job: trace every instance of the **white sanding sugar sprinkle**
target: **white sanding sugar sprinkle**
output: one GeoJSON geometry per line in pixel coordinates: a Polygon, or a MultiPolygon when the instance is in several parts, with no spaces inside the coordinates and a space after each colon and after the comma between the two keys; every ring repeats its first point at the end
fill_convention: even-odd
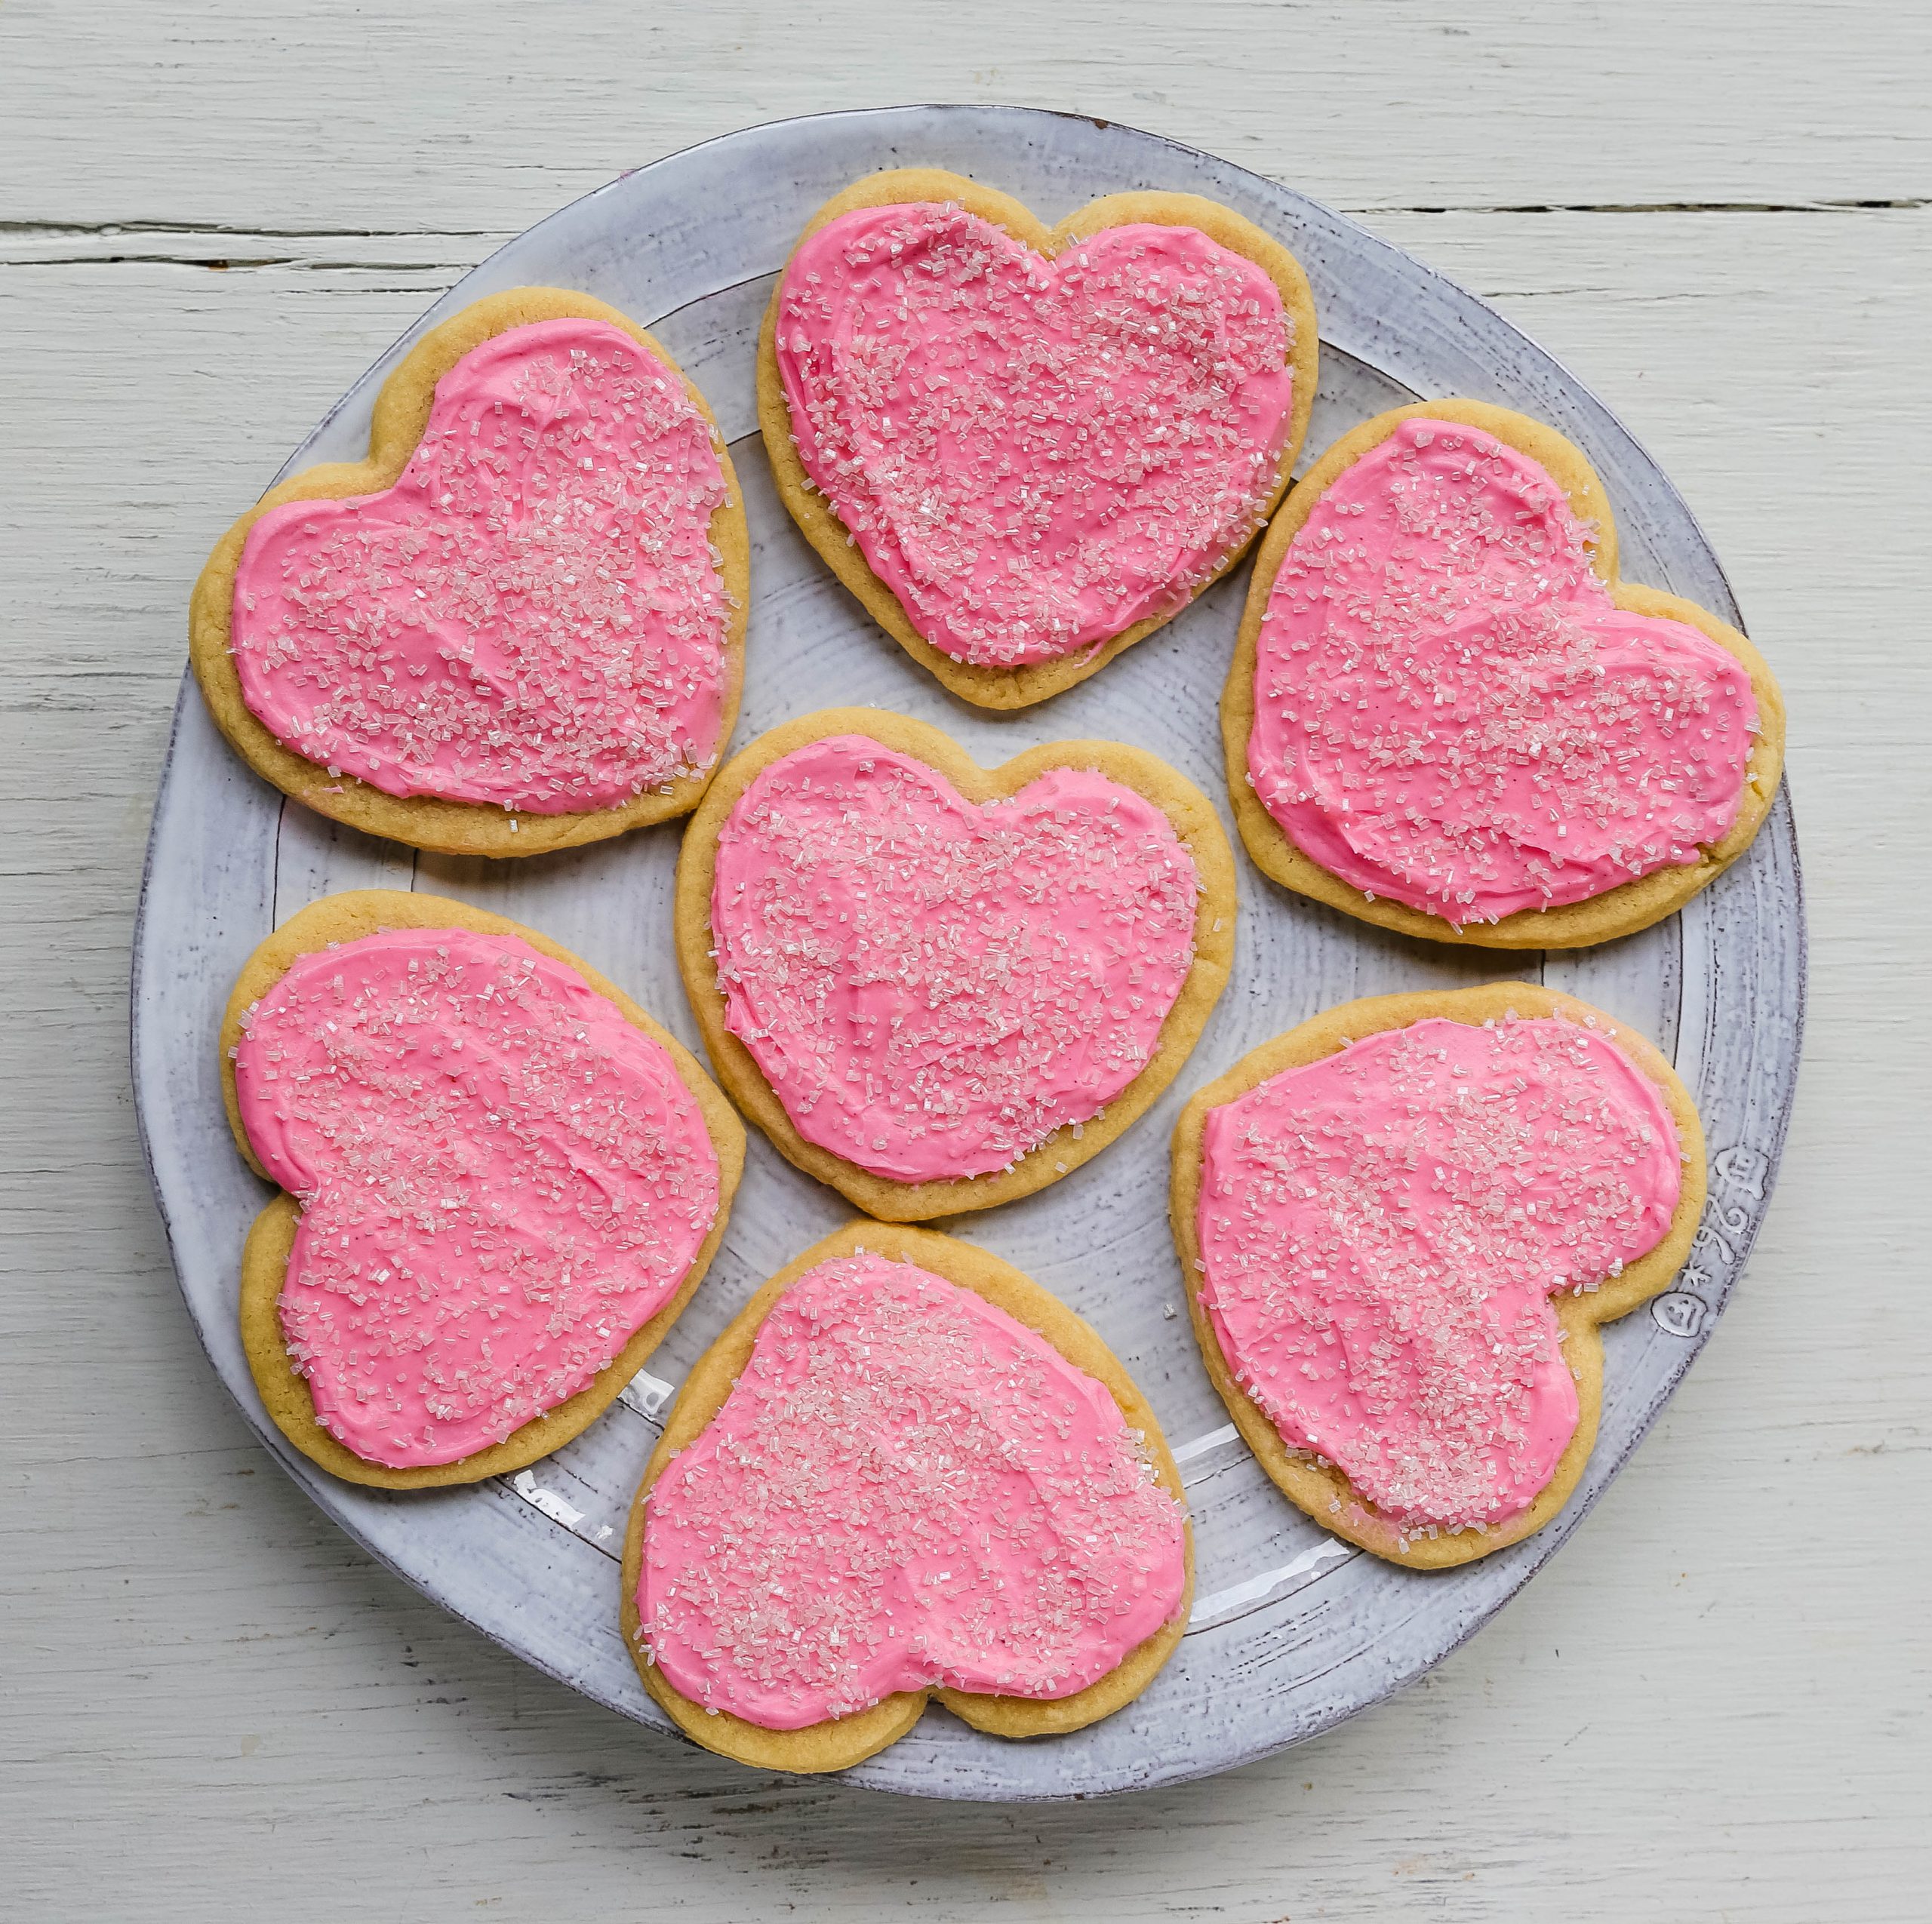
{"type": "Polygon", "coordinates": [[[614,807],[707,767],[718,747],[727,601],[709,523],[727,493],[710,427],[677,379],[620,330],[602,322],[559,320],[509,331],[481,344],[443,378],[423,439],[393,489],[354,501],[300,501],[268,512],[251,530],[237,576],[233,626],[235,661],[249,707],[281,742],[311,761],[398,796],[433,795],[544,815],[614,807]]]}

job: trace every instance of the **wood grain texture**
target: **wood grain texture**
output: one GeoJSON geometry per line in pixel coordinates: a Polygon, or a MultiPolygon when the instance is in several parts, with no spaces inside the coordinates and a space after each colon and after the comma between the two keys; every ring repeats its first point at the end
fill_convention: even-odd
{"type": "Polygon", "coordinates": [[[1898,458],[1932,423],[1922,369],[1932,168],[1921,101],[1928,23],[1905,5],[1382,8],[1097,4],[999,19],[936,8],[902,30],[761,38],[753,8],[365,9],[12,4],[0,11],[0,322],[12,377],[0,392],[0,555],[14,613],[3,664],[0,946],[14,1018],[0,1033],[1,1364],[9,1474],[0,1487],[8,1881],[21,1915],[60,1917],[597,1916],[1277,1919],[1357,1916],[1905,1919],[1922,1913],[1930,1551],[1900,1520],[1923,1506],[1927,1345],[1918,1274],[1932,1218],[1918,1165],[1929,1052],[1911,1021],[1928,931],[1915,831],[1932,794],[1918,739],[1932,680],[1918,629],[1925,476],[1898,458]],[[1414,1691],[1310,1746],[1225,1778],[1100,1807],[1008,1809],[906,1804],[832,1786],[753,1781],[601,1713],[480,1640],[373,1565],[274,1471],[193,1348],[134,1139],[125,1070],[125,957],[142,842],[181,662],[182,599],[210,540],[357,370],[494,242],[623,166],[773,113],[914,97],[1033,100],[1158,125],[1340,204],[1500,305],[1610,398],[1687,493],[1786,687],[1810,890],[1814,993],[1804,1090],[1771,1221],[1715,1342],[1630,1468],[1543,1581],[1414,1691]]]}

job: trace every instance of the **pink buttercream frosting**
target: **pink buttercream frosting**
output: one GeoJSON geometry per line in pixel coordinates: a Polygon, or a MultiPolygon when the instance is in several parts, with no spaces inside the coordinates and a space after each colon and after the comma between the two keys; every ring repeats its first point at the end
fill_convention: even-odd
{"type": "Polygon", "coordinates": [[[709,523],[728,492],[710,427],[675,373],[614,324],[571,318],[518,327],[483,342],[441,377],[421,442],[394,486],[372,496],[291,501],[263,514],[248,532],[235,582],[232,647],[247,706],[280,742],[309,760],[401,798],[431,796],[549,815],[614,807],[709,767],[720,745],[728,600],[709,523]]]}
{"type": "Polygon", "coordinates": [[[1191,853],[1163,811],[1132,789],[1090,770],[1054,769],[1005,801],[972,804],[930,766],[861,736],[838,736],[809,744],[763,769],[733,808],[718,840],[711,917],[726,1018],[804,1139],[877,1175],[907,1183],[973,1177],[1006,1167],[1062,1126],[1090,1121],[1146,1068],[1192,965],[1198,881],[1191,853]]]}
{"type": "Polygon", "coordinates": [[[716,1218],[718,1163],[697,1103],[666,1051],[571,969],[514,938],[450,929],[383,932],[301,957],[250,1012],[233,1062],[242,1123],[262,1166],[303,1206],[279,1305],[285,1337],[325,1429],[366,1461],[398,1468],[451,1463],[496,1443],[588,1386],[680,1285],[716,1218]]]}
{"type": "Polygon", "coordinates": [[[1406,1529],[1459,1529],[1498,1523],[1524,1510],[1548,1483],[1578,1421],[1578,1403],[1551,1295],[1591,1290],[1654,1247],[1668,1231],[1681,1188],[1680,1142],[1661,1093],[1602,1030],[1543,1017],[1474,1025],[1437,1019],[1366,1037],[1318,1062],[1283,1072],[1206,1115],[1198,1219],[1204,1300],[1228,1366],[1290,1444],[1338,1465],[1360,1495],[1406,1529]]]}
{"type": "Polygon", "coordinates": [[[1275,484],[1292,419],[1291,323],[1273,279],[1253,263],[1193,229],[1136,223],[1105,229],[1050,260],[958,206],[918,204],[854,209],[801,241],[782,282],[774,338],[793,435],[806,472],[928,642],[968,664],[1006,665],[1055,659],[1103,643],[1145,617],[1174,613],[1252,535],[1275,484]]]}
{"type": "Polygon", "coordinates": [[[688,1699],[771,1729],[792,1729],[862,1710],[892,1693],[933,1686],[1038,1699],[1063,1698],[1097,1681],[1174,1615],[1186,1590],[1184,1513],[1158,1482],[1108,1388],[1070,1364],[1044,1339],[978,1295],[916,1266],[863,1254],[821,1262],[790,1286],[759,1327],[750,1360],[706,1430],[665,1468],[648,1498],[637,1606],[645,1646],[668,1681],[688,1699]]]}
{"type": "Polygon", "coordinates": [[[1758,709],[1747,672],[1738,659],[1693,626],[1618,610],[1589,563],[1589,529],[1574,518],[1561,488],[1538,463],[1483,432],[1454,423],[1414,416],[1344,471],[1324,493],[1283,558],[1260,631],[1247,769],[1257,796],[1294,845],[1350,886],[1461,924],[1584,899],[1666,865],[1693,864],[1730,828],[1743,792],[1758,709]]]}

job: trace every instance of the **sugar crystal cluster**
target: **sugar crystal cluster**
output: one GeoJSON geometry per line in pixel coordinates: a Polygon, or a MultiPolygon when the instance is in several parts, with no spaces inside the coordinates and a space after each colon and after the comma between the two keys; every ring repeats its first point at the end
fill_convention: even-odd
{"type": "Polygon", "coordinates": [[[776,322],[776,349],[796,445],[806,472],[925,640],[965,663],[1001,667],[1054,659],[1102,643],[1142,619],[1178,609],[1254,532],[1275,484],[1291,417],[1291,324],[1275,282],[1255,264],[1193,229],[1137,224],[1108,229],[1048,261],[988,221],[952,205],[917,204],[854,210],[808,238],[786,270],[776,322]]]}
{"type": "Polygon", "coordinates": [[[1748,672],[1728,651],[1689,625],[1620,611],[1590,565],[1590,533],[1541,466],[1484,432],[1453,423],[1411,417],[1336,478],[1296,533],[1275,582],[1259,638],[1248,772],[1258,797],[1297,847],[1355,887],[1460,924],[1583,899],[1664,866],[1692,864],[1730,827],[1743,794],[1757,710],[1748,672]]]}
{"type": "Polygon", "coordinates": [[[1186,1586],[1183,1512],[1158,1482],[1108,1389],[1070,1364],[1044,1339],[970,1291],[913,1265],[860,1253],[820,1263],[790,1286],[761,1325],[751,1358],[707,1428],[667,1465],[648,1498],[638,1604],[645,1648],[675,1687],[694,1701],[777,1729],[792,1729],[863,1710],[889,1694],[932,1686],[1035,1698],[1063,1698],[1102,1677],[1174,1615],[1186,1586]]]}
{"type": "Polygon", "coordinates": [[[1561,1019],[1538,1018],[1476,1025],[1436,1019],[1371,1036],[1316,1062],[1283,1071],[1207,1115],[1198,1217],[1204,1299],[1229,1367],[1291,1444],[1340,1466],[1358,1492],[1406,1527],[1458,1529],[1497,1522],[1524,1508],[1548,1482],[1577,1421],[1578,1404],[1551,1297],[1592,1290],[1657,1245],[1669,1229],[1682,1182],[1678,1136],[1660,1093],[1604,1033],[1561,1019]]]}
{"type": "Polygon", "coordinates": [[[300,957],[252,1010],[235,1056],[236,1089],[250,1142],[270,1175],[303,1206],[280,1307],[285,1337],[326,1429],[367,1459],[401,1468],[453,1461],[497,1441],[586,1388],[675,1290],[712,1225],[718,1206],[718,1166],[700,1111],[666,1052],[571,970],[513,938],[442,930],[386,932],[300,957]]]}
{"type": "Polygon", "coordinates": [[[1090,1121],[1146,1066],[1192,964],[1198,881],[1191,853],[1162,811],[1132,789],[1088,770],[1052,770],[1010,801],[974,805],[928,765],[859,736],[811,743],[763,770],[737,804],[719,836],[711,914],[727,1019],[805,1139],[878,1175],[908,1182],[966,1178],[1005,1168],[1060,1127],[1090,1121]]]}
{"type": "Polygon", "coordinates": [[[674,372],[608,323],[558,319],[511,330],[481,344],[442,378],[420,443],[392,489],[346,500],[300,499],[269,511],[250,530],[235,583],[232,647],[248,705],[279,740],[310,761],[398,797],[433,796],[549,815],[611,807],[709,767],[718,751],[728,603],[709,522],[728,493],[709,425],[674,372]]]}

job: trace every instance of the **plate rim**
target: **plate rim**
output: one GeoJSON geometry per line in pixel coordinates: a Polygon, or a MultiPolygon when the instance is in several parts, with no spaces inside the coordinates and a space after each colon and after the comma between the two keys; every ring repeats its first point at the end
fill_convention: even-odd
{"type": "MultiPolygon", "coordinates": [[[[1672,518],[1702,550],[1734,620],[1744,627],[1727,573],[1692,508],[1645,444],[1567,364],[1477,294],[1346,214],[1211,152],[1135,125],[1066,109],[989,103],[913,102],[774,118],[686,143],[584,192],[503,241],[441,291],[355,377],[306,434],[274,478],[295,472],[312,447],[398,358],[408,344],[470,297],[465,291],[510,251],[638,177],[758,137],[848,122],[878,122],[884,146],[894,125],[933,114],[970,121],[1069,121],[1126,137],[1245,180],[1329,223],[1358,247],[1392,259],[1403,273],[1424,276],[1529,349],[1606,429],[1621,437],[1660,484],[1672,518]]],[[[1263,1735],[1204,1766],[1084,1788],[938,1781],[900,1784],[875,1778],[866,1765],[837,1775],[835,1782],[958,1800],[1017,1803],[1121,1795],[1220,1774],[1317,1737],[1419,1679],[1467,1641],[1546,1567],[1623,1468],[1704,1347],[1747,1265],[1780,1174],[1801,1058],[1808,994],[1808,931],[1801,859],[1787,773],[1761,834],[1781,835],[1789,859],[1794,909],[1787,935],[1794,967],[1790,1046],[1770,1136],[1763,1145],[1762,1206],[1743,1235],[1714,1312],[1641,1407],[1639,1419],[1561,1514],[1526,1543],[1517,1579],[1498,1603],[1474,1611],[1444,1639],[1428,1639],[1431,1655],[1355,1703],[1321,1713],[1285,1736],[1263,1735]]],[[[158,1168],[152,1117],[162,1114],[144,1065],[143,1026],[150,972],[164,961],[154,951],[149,915],[166,799],[189,704],[199,699],[191,671],[185,668],[174,707],[141,871],[131,948],[128,1015],[131,1079],[137,1136],[184,1308],[212,1370],[272,1456],[335,1526],[411,1587],[517,1658],[620,1715],[660,1728],[531,1651],[511,1645],[321,1501],[231,1385],[215,1357],[183,1274],[173,1206],[158,1168]]],[[[1342,349],[1395,382],[1403,378],[1352,349],[1342,349]]],[[[1262,877],[1266,901],[1280,892],[1262,877]]]]}

